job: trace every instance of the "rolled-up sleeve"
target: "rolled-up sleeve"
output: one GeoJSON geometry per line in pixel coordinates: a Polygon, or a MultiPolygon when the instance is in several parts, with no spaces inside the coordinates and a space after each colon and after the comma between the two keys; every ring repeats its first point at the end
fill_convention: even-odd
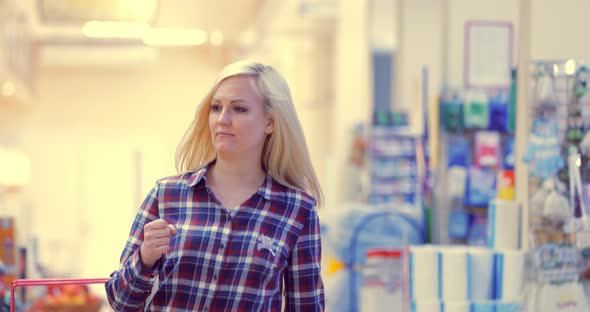
{"type": "Polygon", "coordinates": [[[146,268],[142,263],[139,250],[144,238],[143,235],[143,228],[145,224],[150,222],[159,218],[158,209],[158,188],[157,184],[152,189],[141,206],[135,218],[126,244],[121,256],[119,269],[111,274],[105,286],[108,300],[112,308],[116,311],[140,311],[153,286],[154,275],[158,273],[157,269],[146,268]]]}
{"type": "Polygon", "coordinates": [[[325,302],[324,295],[324,288],[321,276],[321,249],[320,226],[319,220],[315,206],[308,210],[308,215],[305,219],[303,227],[296,244],[291,254],[287,268],[285,272],[285,300],[286,298],[285,311],[287,312],[306,311],[304,312],[324,311],[325,302]]]}

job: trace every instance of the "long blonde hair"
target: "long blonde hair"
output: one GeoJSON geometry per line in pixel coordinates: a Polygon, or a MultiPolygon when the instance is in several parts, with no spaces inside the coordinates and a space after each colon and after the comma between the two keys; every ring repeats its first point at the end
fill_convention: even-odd
{"type": "Polygon", "coordinates": [[[214,160],[216,156],[211,137],[208,121],[210,110],[210,103],[220,83],[225,79],[234,76],[243,75],[254,77],[259,90],[265,100],[265,108],[271,115],[274,122],[274,131],[266,139],[262,152],[262,163],[271,176],[278,182],[286,186],[304,191],[316,199],[318,206],[322,206],[324,201],[323,195],[319,182],[312,165],[302,128],[295,109],[289,88],[284,78],[272,67],[258,63],[246,61],[240,61],[229,65],[225,67],[197,108],[195,117],[183,137],[176,151],[176,170],[181,173],[197,169],[214,160]]]}

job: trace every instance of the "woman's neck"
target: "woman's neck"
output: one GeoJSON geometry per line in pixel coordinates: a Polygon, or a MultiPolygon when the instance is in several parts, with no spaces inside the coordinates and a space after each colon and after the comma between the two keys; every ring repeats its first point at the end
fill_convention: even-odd
{"type": "Polygon", "coordinates": [[[260,161],[250,161],[247,159],[243,159],[239,160],[235,159],[230,160],[218,157],[216,161],[212,166],[209,171],[211,173],[208,178],[212,179],[214,184],[230,186],[242,186],[259,187],[266,177],[266,173],[263,169],[260,161]]]}

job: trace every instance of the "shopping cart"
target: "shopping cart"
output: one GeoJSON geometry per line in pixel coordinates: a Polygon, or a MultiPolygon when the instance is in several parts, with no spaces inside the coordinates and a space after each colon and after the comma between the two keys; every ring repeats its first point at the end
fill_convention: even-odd
{"type": "Polygon", "coordinates": [[[81,279],[71,278],[65,278],[61,279],[18,279],[13,281],[11,285],[10,306],[10,312],[16,312],[15,291],[17,287],[34,286],[49,286],[72,285],[103,284],[107,282],[109,278],[85,278],[81,279]]]}

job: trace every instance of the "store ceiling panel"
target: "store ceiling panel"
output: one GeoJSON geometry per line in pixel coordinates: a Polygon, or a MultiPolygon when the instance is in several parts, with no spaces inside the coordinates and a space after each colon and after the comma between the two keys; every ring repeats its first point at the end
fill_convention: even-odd
{"type": "Polygon", "coordinates": [[[158,9],[158,0],[118,0],[114,1],[96,0],[88,0],[84,1],[76,0],[38,0],[37,4],[40,18],[45,23],[83,23],[90,20],[127,21],[138,22],[150,22],[154,20],[158,9]]]}
{"type": "Polygon", "coordinates": [[[34,32],[40,47],[40,66],[70,65],[75,66],[133,65],[149,63],[157,59],[157,48],[164,46],[214,45],[231,44],[239,39],[243,31],[249,28],[256,19],[265,0],[93,0],[12,0],[27,11],[32,18],[34,32]]]}
{"type": "Polygon", "coordinates": [[[36,18],[40,36],[54,39],[65,38],[70,39],[73,34],[80,33],[79,29],[88,21],[118,21],[148,23],[153,27],[166,28],[197,28],[209,32],[217,31],[222,33],[226,40],[234,40],[255,21],[259,11],[265,0],[218,0],[212,1],[206,0],[85,0],[25,0],[33,2],[29,7],[36,18]]]}
{"type": "Polygon", "coordinates": [[[161,0],[156,25],[162,27],[199,28],[208,31],[221,31],[227,39],[235,39],[245,30],[257,20],[259,12],[263,5],[264,0],[187,0],[161,0]]]}

